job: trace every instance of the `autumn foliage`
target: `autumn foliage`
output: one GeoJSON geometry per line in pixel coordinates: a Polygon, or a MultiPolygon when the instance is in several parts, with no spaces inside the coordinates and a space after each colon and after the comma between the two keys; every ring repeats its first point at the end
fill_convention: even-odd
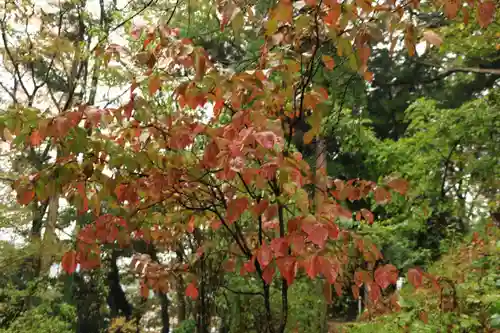
{"type": "MultiPolygon", "coordinates": [[[[140,275],[143,296],[148,295],[150,289],[167,292],[178,274],[185,274],[187,281],[186,295],[196,299],[199,295],[196,274],[189,269],[211,251],[212,243],[203,244],[203,231],[213,230],[229,241],[225,269],[262,280],[265,295],[274,279],[280,280],[286,299],[286,288],[301,274],[324,280],[325,297],[330,300],[333,290],[340,294],[345,283],[351,283],[352,294],[357,298],[363,285],[374,305],[382,299],[383,291],[396,282],[399,271],[392,265],[375,265],[383,256],[373,243],[349,230],[341,230],[338,221],[354,219],[360,223],[374,223],[374,214],[366,208],[353,213],[345,203],[369,198],[381,205],[390,202],[394,196],[406,195],[410,186],[402,179],[390,177],[383,183],[355,179],[349,180],[332,179],[309,165],[290,141],[299,121],[307,119],[311,126],[302,139],[308,145],[320,138],[323,103],[329,99],[328,88],[314,82],[313,77],[319,65],[331,70],[335,68],[337,58],[347,59],[351,69],[369,81],[374,78],[369,68],[370,50],[379,40],[379,34],[391,34],[393,45],[401,34],[411,56],[421,33],[403,14],[407,7],[419,7],[419,1],[388,1],[378,4],[367,1],[310,0],[298,3],[281,0],[270,11],[262,30],[265,41],[256,67],[251,71],[229,73],[214,65],[207,52],[190,40],[179,37],[177,28],[164,25],[133,30],[133,37],[143,40],[142,50],[137,50],[136,60],[145,74],[131,83],[128,103],[118,108],[101,109],[88,105],[79,105],[55,117],[38,119],[36,128],[26,128],[20,119],[11,121],[2,128],[4,138],[29,147],[52,144],[58,147],[57,160],[51,167],[17,181],[18,202],[26,206],[33,200],[45,201],[55,191],[69,200],[81,213],[92,212],[96,221],[79,231],[74,248],[62,257],[62,266],[69,275],[77,269],[92,269],[98,267],[103,246],[131,247],[135,241],[140,240],[166,251],[173,249],[177,239],[183,235],[194,235],[203,245],[185,262],[159,264],[139,252],[130,266],[140,275]],[[174,109],[159,115],[147,106],[162,89],[173,91],[174,109]],[[358,269],[351,281],[345,267],[350,263],[352,250],[365,260],[368,268],[358,269]],[[213,107],[213,115],[207,122],[195,111],[208,105],[213,107]],[[57,174],[58,180],[52,192],[41,189],[57,174]],[[388,29],[382,31],[372,22],[379,22],[388,29]],[[117,159],[118,153],[126,156],[127,161],[117,159]],[[83,163],[78,160],[78,154],[84,154],[83,163]],[[319,190],[320,200],[313,200],[319,190]]],[[[495,4],[491,1],[449,1],[439,4],[450,19],[461,16],[465,22],[474,11],[480,26],[485,27],[494,20],[495,4]]],[[[250,6],[241,8],[230,1],[220,1],[221,30],[232,24],[254,26],[259,23],[250,6]]],[[[409,281],[418,288],[425,273],[418,269],[408,271],[409,281]]],[[[120,47],[112,44],[102,56],[111,58],[120,53],[120,47]]],[[[428,32],[423,36],[434,44],[441,43],[440,37],[428,32]]]]}

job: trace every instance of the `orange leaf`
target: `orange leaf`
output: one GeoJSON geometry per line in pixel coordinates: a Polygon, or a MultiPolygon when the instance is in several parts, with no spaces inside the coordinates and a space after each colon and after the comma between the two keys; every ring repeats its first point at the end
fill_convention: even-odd
{"type": "Polygon", "coordinates": [[[149,297],[149,292],[150,292],[149,288],[146,283],[142,282],[141,281],[140,288],[140,293],[143,298],[146,299],[149,297]]]}
{"type": "Polygon", "coordinates": [[[23,189],[22,191],[18,192],[18,194],[17,199],[19,203],[23,205],[27,205],[34,199],[35,195],[35,191],[32,189],[23,189]]]}
{"type": "Polygon", "coordinates": [[[150,96],[153,96],[159,89],[161,85],[161,80],[159,76],[158,75],[154,75],[149,78],[148,85],[149,92],[150,96]]]}
{"type": "Polygon", "coordinates": [[[199,294],[198,290],[195,285],[194,282],[192,282],[186,287],[185,294],[186,296],[192,298],[193,300],[198,298],[199,294]]]}
{"type": "Polygon", "coordinates": [[[322,60],[325,65],[329,70],[333,70],[334,66],[335,66],[335,62],[332,56],[323,55],[322,58],[322,60]]]}
{"type": "Polygon", "coordinates": [[[194,232],[195,224],[194,226],[195,219],[194,215],[192,216],[191,216],[189,220],[187,225],[187,229],[188,233],[192,233],[194,232]]]}
{"type": "Polygon", "coordinates": [[[65,253],[62,258],[61,265],[64,270],[67,274],[71,274],[75,272],[77,266],[76,255],[76,251],[72,250],[65,253]]]}

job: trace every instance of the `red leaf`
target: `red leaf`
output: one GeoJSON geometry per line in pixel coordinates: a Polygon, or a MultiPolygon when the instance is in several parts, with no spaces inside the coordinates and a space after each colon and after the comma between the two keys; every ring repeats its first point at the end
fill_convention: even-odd
{"type": "Polygon", "coordinates": [[[198,298],[199,294],[198,290],[195,285],[194,282],[191,282],[187,287],[185,291],[185,295],[188,297],[192,298],[193,300],[198,298]]]}
{"type": "Polygon", "coordinates": [[[391,284],[395,284],[397,281],[398,276],[398,272],[396,267],[392,265],[386,265],[380,267],[376,270],[374,275],[376,283],[383,289],[385,289],[391,284]]]}
{"type": "Polygon", "coordinates": [[[301,235],[293,234],[288,237],[288,240],[290,244],[292,247],[292,249],[295,254],[302,254],[303,251],[305,247],[305,237],[301,235]]]}
{"type": "Polygon", "coordinates": [[[333,222],[329,222],[327,225],[328,232],[328,236],[333,240],[338,240],[339,230],[338,225],[333,222]]]}
{"type": "Polygon", "coordinates": [[[256,204],[252,207],[252,211],[256,217],[257,217],[263,214],[263,213],[267,208],[269,206],[269,202],[266,200],[261,200],[260,202],[256,204]]]}
{"type": "Polygon", "coordinates": [[[302,228],[308,235],[308,239],[315,244],[322,248],[325,246],[326,239],[328,238],[328,230],[322,225],[318,223],[305,223],[302,227],[302,228]]]}
{"type": "Polygon", "coordinates": [[[407,193],[409,186],[408,182],[406,180],[400,179],[396,179],[392,180],[387,184],[390,188],[399,193],[402,195],[404,195],[407,193]]]}
{"type": "Polygon", "coordinates": [[[418,288],[422,283],[422,270],[413,268],[408,270],[408,281],[416,288],[418,288]]]}
{"type": "Polygon", "coordinates": [[[248,199],[244,197],[242,198],[238,198],[233,200],[229,202],[226,214],[226,219],[228,224],[231,224],[238,220],[239,218],[247,208],[248,206],[248,199]]]}
{"type": "Polygon", "coordinates": [[[337,263],[333,263],[327,258],[323,257],[319,257],[318,260],[318,264],[321,272],[328,282],[331,284],[335,283],[336,280],[338,275],[339,270],[339,266],[337,263]]]}
{"type": "Polygon", "coordinates": [[[76,253],[74,250],[72,250],[65,253],[62,258],[61,265],[64,270],[67,274],[73,274],[75,271],[77,266],[76,253]]]}
{"type": "Polygon", "coordinates": [[[265,282],[269,285],[272,281],[275,271],[275,269],[273,265],[268,265],[264,270],[262,274],[262,277],[265,282]]]}
{"type": "Polygon", "coordinates": [[[41,144],[43,140],[39,130],[35,130],[31,133],[30,137],[30,141],[31,145],[35,147],[40,145],[41,144]]]}
{"type": "Polygon", "coordinates": [[[283,257],[287,255],[288,249],[288,242],[283,238],[276,238],[271,241],[271,242],[270,246],[274,253],[276,258],[283,257]]]}
{"type": "Polygon", "coordinates": [[[292,257],[283,257],[278,259],[277,258],[276,263],[280,272],[283,277],[287,282],[287,285],[290,286],[293,282],[295,277],[296,259],[292,257]]]}
{"type": "Polygon", "coordinates": [[[255,272],[256,268],[254,262],[255,262],[255,258],[253,256],[250,260],[243,264],[244,269],[245,267],[246,272],[251,273],[255,272]]]}
{"type": "Polygon", "coordinates": [[[272,260],[272,255],[271,248],[264,242],[261,246],[257,253],[257,259],[259,263],[263,269],[267,267],[270,263],[272,260]]]}
{"type": "Polygon", "coordinates": [[[303,262],[304,267],[306,271],[306,272],[311,279],[313,279],[317,276],[318,272],[319,271],[317,265],[318,267],[319,261],[318,263],[318,258],[316,255],[312,255],[314,256],[310,257],[303,262]]]}

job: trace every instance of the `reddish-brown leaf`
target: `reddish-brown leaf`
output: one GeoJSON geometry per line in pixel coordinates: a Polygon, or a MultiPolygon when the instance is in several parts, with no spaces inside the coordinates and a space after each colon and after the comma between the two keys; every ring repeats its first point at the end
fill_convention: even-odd
{"type": "Polygon", "coordinates": [[[72,250],[65,253],[62,258],[61,265],[64,271],[68,274],[72,274],[75,272],[77,265],[76,255],[76,251],[72,250]]]}
{"type": "Polygon", "coordinates": [[[332,262],[332,260],[324,257],[318,257],[318,263],[320,271],[329,283],[331,284],[335,283],[336,280],[339,272],[340,267],[339,266],[336,262],[332,262]]]}
{"type": "Polygon", "coordinates": [[[257,217],[263,214],[263,213],[267,208],[269,206],[269,202],[266,200],[261,200],[260,202],[256,204],[252,207],[252,211],[256,217],[257,217]]]}
{"type": "Polygon", "coordinates": [[[266,268],[270,263],[272,260],[272,255],[271,248],[266,244],[268,243],[264,242],[259,249],[257,253],[257,259],[262,268],[266,268]]]}
{"type": "Polygon", "coordinates": [[[276,258],[283,257],[287,255],[288,251],[288,243],[286,239],[282,238],[276,238],[271,241],[271,242],[270,246],[275,255],[276,258]]]}
{"type": "Polygon", "coordinates": [[[304,223],[302,227],[303,231],[307,234],[308,234],[308,239],[312,242],[317,245],[321,248],[324,248],[326,241],[328,237],[328,230],[322,225],[318,223],[304,223]]]}
{"type": "Polygon", "coordinates": [[[419,316],[420,320],[426,324],[428,324],[428,316],[427,312],[422,310],[421,312],[420,310],[419,316]]]}
{"type": "Polygon", "coordinates": [[[186,296],[191,298],[193,299],[197,299],[199,295],[199,294],[198,290],[194,282],[192,282],[186,287],[185,294],[186,296]]]}
{"type": "Polygon", "coordinates": [[[351,287],[354,298],[354,299],[358,299],[359,297],[359,287],[356,285],[354,285],[351,287]]]}
{"type": "Polygon", "coordinates": [[[241,197],[243,198],[239,198],[231,200],[228,205],[226,215],[226,223],[231,224],[238,220],[241,215],[247,209],[248,205],[248,199],[245,197],[241,197]]]}
{"type": "Polygon", "coordinates": [[[409,188],[409,185],[407,181],[403,179],[394,179],[390,181],[389,181],[387,185],[392,189],[397,192],[401,194],[401,195],[405,195],[407,192],[409,188]]]}
{"type": "Polygon", "coordinates": [[[262,277],[265,282],[269,285],[272,281],[275,271],[275,267],[272,265],[268,265],[264,270],[262,274],[262,277]]]}
{"type": "Polygon", "coordinates": [[[315,278],[319,272],[318,266],[319,264],[318,258],[315,254],[303,261],[303,265],[306,272],[311,279],[315,278]]]}
{"type": "Polygon", "coordinates": [[[286,256],[288,257],[283,257],[276,259],[276,264],[283,278],[287,281],[287,285],[290,286],[293,282],[295,278],[296,268],[296,260],[294,257],[286,256]]]}
{"type": "Polygon", "coordinates": [[[361,211],[361,213],[363,217],[369,224],[373,224],[374,220],[374,216],[372,212],[364,208],[362,208],[361,211]]]}
{"type": "Polygon", "coordinates": [[[382,289],[386,289],[389,285],[394,284],[397,282],[398,274],[397,268],[395,266],[391,265],[387,265],[379,267],[378,267],[374,274],[375,280],[375,281],[382,289]]]}
{"type": "Polygon", "coordinates": [[[374,197],[377,204],[384,204],[390,201],[391,199],[391,195],[389,191],[388,191],[383,187],[377,186],[377,187],[374,192],[374,197]]]}
{"type": "Polygon", "coordinates": [[[379,286],[375,283],[371,283],[370,285],[369,283],[369,297],[373,302],[377,302],[380,298],[381,294],[381,290],[379,286]]]}
{"type": "Polygon", "coordinates": [[[445,0],[445,4],[444,8],[445,14],[449,19],[452,19],[456,17],[461,6],[461,0],[445,0]]]}
{"type": "Polygon", "coordinates": [[[419,269],[412,268],[408,270],[408,280],[415,288],[419,288],[421,286],[422,282],[422,271],[419,269]]]}
{"type": "Polygon", "coordinates": [[[494,2],[492,1],[485,1],[483,2],[479,2],[478,7],[478,13],[477,17],[479,25],[483,28],[485,28],[492,22],[495,15],[496,7],[494,2]]]}

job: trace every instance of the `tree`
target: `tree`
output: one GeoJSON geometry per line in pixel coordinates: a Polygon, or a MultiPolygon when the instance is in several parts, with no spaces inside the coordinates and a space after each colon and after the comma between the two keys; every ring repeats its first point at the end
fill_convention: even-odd
{"type": "MultiPolygon", "coordinates": [[[[224,29],[231,23],[234,33],[241,36],[247,27],[254,33],[264,21],[259,61],[253,70],[232,74],[213,66],[206,51],[165,23],[133,34],[141,35],[142,49],[136,56],[136,62],[145,67],[144,75],[131,81],[129,101],[117,109],[83,105],[49,116],[34,112],[29,122],[14,122],[16,114],[5,114],[1,123],[5,139],[10,141],[9,133],[20,149],[50,142],[58,149],[56,162],[15,183],[20,203],[44,200],[37,189],[42,184],[58,184],[51,195],[66,198],[82,213],[92,212],[96,222],[82,227],[75,240],[75,248],[64,255],[62,264],[67,273],[99,267],[105,246],[131,248],[139,253],[131,265],[141,278],[141,293],[147,299],[150,288],[162,294],[179,282],[178,276],[183,274],[186,284],[185,295],[197,300],[194,309],[198,332],[208,332],[212,318],[210,311],[212,281],[211,256],[222,252],[227,271],[236,270],[261,284],[264,313],[263,331],[284,333],[288,323],[289,287],[301,273],[323,282],[326,299],[332,298],[332,285],[339,294],[350,272],[352,251],[359,254],[367,263],[363,269],[356,269],[352,291],[357,297],[361,285],[366,288],[372,308],[382,305],[382,291],[396,282],[398,271],[392,264],[374,266],[382,256],[373,243],[350,230],[338,228],[341,220],[351,220],[354,214],[344,203],[372,197],[381,204],[407,192],[407,182],[392,176],[378,185],[374,181],[329,179],[326,175],[325,142],[321,135],[322,114],[329,111],[329,93],[317,78],[318,68],[335,69],[336,57],[369,82],[374,78],[367,66],[371,48],[381,30],[370,22],[389,23],[391,33],[404,26],[406,46],[413,55],[417,29],[409,22],[402,21],[404,11],[419,3],[374,5],[366,2],[347,3],[308,1],[295,4],[282,0],[261,12],[249,4],[238,7],[232,2],[217,3],[222,16],[220,28],[224,29]],[[148,251],[140,251],[133,245],[141,242],[167,253],[179,248],[189,254],[185,258],[158,263],[148,251]],[[315,143],[316,162],[310,166],[296,149],[293,138],[300,125],[304,144],[315,143]],[[175,106],[167,105],[158,113],[156,98],[170,89],[175,106]],[[197,110],[211,103],[213,116],[206,122],[197,110]],[[279,311],[271,304],[275,290],[279,293],[279,311]],[[276,269],[281,276],[274,280],[276,269]]],[[[493,19],[495,7],[486,2],[480,4],[479,24],[486,27],[493,19]]],[[[355,220],[373,224],[373,214],[365,207],[354,213],[355,220]]],[[[105,52],[106,57],[118,57],[124,49],[114,45],[105,52]]],[[[446,14],[451,17],[456,13],[446,4],[446,14]]],[[[391,307],[398,307],[393,296],[391,307]]]]}

